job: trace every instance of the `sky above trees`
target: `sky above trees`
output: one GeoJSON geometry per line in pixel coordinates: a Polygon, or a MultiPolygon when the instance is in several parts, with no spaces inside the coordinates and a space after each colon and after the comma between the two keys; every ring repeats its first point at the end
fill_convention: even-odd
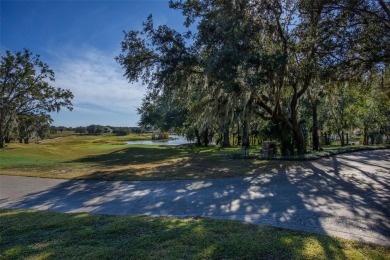
{"type": "Polygon", "coordinates": [[[53,86],[70,89],[75,96],[73,102],[75,108],[72,112],[64,110],[57,114],[51,114],[55,125],[74,126],[96,124],[119,126],[136,126],[139,119],[136,109],[141,105],[141,100],[147,89],[140,83],[128,83],[123,75],[124,71],[114,59],[120,52],[120,44],[124,36],[123,31],[140,29],[147,16],[152,13],[155,25],[164,24],[180,30],[184,19],[179,12],[168,8],[168,0],[126,1],[107,0],[55,1],[19,1],[1,0],[0,5],[0,51],[3,55],[7,49],[13,52],[20,51],[24,48],[29,49],[32,53],[40,55],[40,59],[48,64],[54,71],[56,80],[53,86]]]}

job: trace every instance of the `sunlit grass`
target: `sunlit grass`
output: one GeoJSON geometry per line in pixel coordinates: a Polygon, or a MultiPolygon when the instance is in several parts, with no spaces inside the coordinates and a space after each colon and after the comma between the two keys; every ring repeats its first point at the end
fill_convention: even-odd
{"type": "Polygon", "coordinates": [[[390,249],[385,247],[368,245],[320,235],[263,226],[249,225],[234,221],[204,219],[200,218],[178,219],[162,217],[93,215],[85,213],[71,214],[20,210],[0,210],[0,259],[43,259],[47,258],[76,259],[111,259],[115,258],[130,259],[189,259],[338,259],[390,259],[390,249]]]}

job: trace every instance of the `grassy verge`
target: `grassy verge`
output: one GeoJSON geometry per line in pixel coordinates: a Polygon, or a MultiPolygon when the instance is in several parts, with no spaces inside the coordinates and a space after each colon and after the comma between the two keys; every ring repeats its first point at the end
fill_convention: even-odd
{"type": "Polygon", "coordinates": [[[159,217],[93,215],[84,213],[70,214],[20,210],[0,210],[0,259],[52,259],[56,258],[67,259],[112,259],[116,258],[129,259],[267,259],[390,259],[390,248],[363,244],[346,240],[321,235],[262,226],[249,225],[234,221],[203,219],[178,219],[159,217]]]}

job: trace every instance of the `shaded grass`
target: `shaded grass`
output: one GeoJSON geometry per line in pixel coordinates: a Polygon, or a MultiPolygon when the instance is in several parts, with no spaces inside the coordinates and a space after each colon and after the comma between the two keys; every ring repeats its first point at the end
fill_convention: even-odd
{"type": "Polygon", "coordinates": [[[200,218],[178,219],[162,217],[93,215],[84,213],[70,214],[21,210],[0,210],[0,259],[42,258],[49,259],[57,258],[68,259],[113,259],[117,258],[130,259],[178,259],[260,259],[390,259],[390,248],[363,244],[346,240],[329,237],[321,235],[263,226],[250,225],[234,221],[204,219],[200,218]]]}

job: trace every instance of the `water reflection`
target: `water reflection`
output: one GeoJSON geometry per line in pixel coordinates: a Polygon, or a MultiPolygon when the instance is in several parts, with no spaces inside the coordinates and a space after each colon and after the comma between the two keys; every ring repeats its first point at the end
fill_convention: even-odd
{"type": "Polygon", "coordinates": [[[126,144],[135,144],[154,145],[167,145],[171,146],[187,144],[190,143],[185,137],[177,135],[170,135],[170,139],[168,140],[149,140],[131,141],[127,141],[126,144]]]}

